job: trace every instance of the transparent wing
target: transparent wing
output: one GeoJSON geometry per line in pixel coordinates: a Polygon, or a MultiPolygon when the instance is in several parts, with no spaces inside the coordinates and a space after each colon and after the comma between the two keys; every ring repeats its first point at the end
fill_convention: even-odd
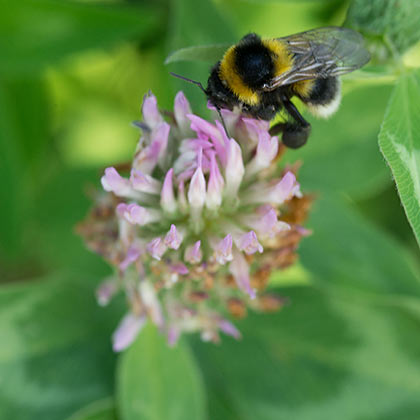
{"type": "Polygon", "coordinates": [[[294,64],[292,68],[278,76],[274,77],[270,82],[263,86],[263,90],[270,91],[282,86],[300,81],[341,75],[355,70],[361,67],[368,62],[370,58],[370,54],[364,47],[364,39],[359,33],[347,28],[335,27],[324,27],[277,39],[286,44],[291,54],[292,52],[294,59],[294,64]]]}

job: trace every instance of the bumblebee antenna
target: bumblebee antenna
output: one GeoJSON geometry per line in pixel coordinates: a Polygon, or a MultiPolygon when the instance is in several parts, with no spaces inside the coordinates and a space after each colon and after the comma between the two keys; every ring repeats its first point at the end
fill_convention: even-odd
{"type": "Polygon", "coordinates": [[[224,119],[222,115],[221,110],[218,106],[215,106],[216,109],[218,113],[222,123],[222,125],[225,131],[227,136],[230,137],[226,126],[225,123],[224,119]]]}
{"type": "Polygon", "coordinates": [[[200,88],[203,92],[203,93],[207,95],[207,93],[200,81],[196,81],[175,73],[174,72],[170,72],[171,75],[175,77],[188,82],[194,84],[200,88]]]}
{"type": "MultiPolygon", "coordinates": [[[[175,73],[174,72],[170,72],[171,75],[175,77],[188,82],[194,84],[200,88],[207,97],[207,92],[204,88],[201,82],[197,81],[175,73]]],[[[221,110],[219,106],[215,105],[215,107],[218,113],[222,123],[224,130],[229,138],[229,134],[227,129],[225,123],[224,119],[221,113],[221,110]]]]}

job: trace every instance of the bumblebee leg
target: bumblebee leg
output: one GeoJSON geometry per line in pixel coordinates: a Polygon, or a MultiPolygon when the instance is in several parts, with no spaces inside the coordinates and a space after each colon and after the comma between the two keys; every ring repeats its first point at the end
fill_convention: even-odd
{"type": "Polygon", "coordinates": [[[302,116],[290,100],[284,98],[283,103],[286,110],[294,120],[293,122],[279,123],[270,128],[270,134],[274,135],[282,133],[282,142],[289,148],[298,149],[306,143],[311,131],[311,126],[302,116]]]}
{"type": "Polygon", "coordinates": [[[270,130],[270,135],[275,135],[281,132],[282,134],[282,141],[285,146],[292,149],[296,149],[302,147],[306,143],[311,131],[311,126],[308,124],[304,126],[299,123],[295,122],[291,123],[289,122],[287,123],[279,123],[273,126],[270,130]]]}

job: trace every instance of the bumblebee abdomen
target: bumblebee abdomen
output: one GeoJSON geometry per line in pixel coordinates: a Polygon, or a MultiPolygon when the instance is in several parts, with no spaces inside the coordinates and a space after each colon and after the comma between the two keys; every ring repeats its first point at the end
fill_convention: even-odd
{"type": "Polygon", "coordinates": [[[335,77],[330,77],[326,78],[320,78],[296,83],[293,87],[296,94],[307,106],[309,111],[314,115],[319,117],[326,118],[333,114],[338,109],[341,99],[341,83],[339,78],[335,77]]]}

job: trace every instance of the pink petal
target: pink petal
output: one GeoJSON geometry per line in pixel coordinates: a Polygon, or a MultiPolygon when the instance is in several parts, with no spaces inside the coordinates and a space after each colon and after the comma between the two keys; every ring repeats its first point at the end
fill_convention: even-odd
{"type": "Polygon", "coordinates": [[[175,346],[180,336],[181,332],[179,328],[174,326],[170,326],[168,330],[167,335],[168,345],[171,347],[175,346]]]}
{"type": "Polygon", "coordinates": [[[226,196],[232,198],[236,197],[245,171],[243,162],[242,157],[242,153],[241,149],[239,145],[235,140],[231,139],[229,142],[227,161],[225,169],[226,191],[226,196]]]}
{"type": "Polygon", "coordinates": [[[301,195],[299,183],[297,183],[295,175],[289,171],[283,177],[283,178],[274,185],[271,183],[268,185],[262,182],[257,182],[247,189],[241,197],[241,204],[262,203],[272,203],[278,205],[280,205],[294,196],[300,197],[301,195]]]}
{"type": "Polygon", "coordinates": [[[226,154],[224,141],[222,133],[217,127],[205,120],[193,114],[189,114],[187,117],[191,120],[191,129],[197,132],[198,137],[202,139],[210,139],[212,142],[218,156],[221,161],[223,165],[226,160],[226,154]]]}
{"type": "Polygon", "coordinates": [[[114,192],[116,195],[121,196],[130,195],[132,190],[131,189],[130,184],[128,180],[120,176],[116,169],[114,167],[110,167],[105,169],[105,173],[101,180],[102,185],[105,191],[114,192]]]}
{"type": "Polygon", "coordinates": [[[157,98],[153,95],[145,96],[143,101],[142,110],[143,118],[146,124],[150,129],[154,129],[158,125],[163,122],[163,118],[159,112],[157,105],[157,98]]]}
{"type": "Polygon", "coordinates": [[[146,174],[150,174],[158,163],[158,161],[161,165],[166,155],[168,140],[170,129],[170,125],[165,122],[162,122],[152,130],[150,144],[139,152],[133,163],[133,167],[135,170],[139,170],[146,174]]]}
{"type": "Polygon", "coordinates": [[[237,340],[241,338],[241,334],[237,328],[230,322],[224,319],[222,319],[219,323],[218,325],[220,330],[226,334],[231,336],[237,340]]]}
{"type": "Polygon", "coordinates": [[[189,271],[187,267],[182,263],[177,263],[173,264],[169,264],[171,265],[169,267],[172,272],[182,275],[185,275],[189,273],[189,271]]]}
{"type": "Polygon", "coordinates": [[[271,137],[266,131],[261,131],[259,134],[259,141],[258,143],[255,157],[251,160],[247,166],[247,176],[252,175],[261,170],[268,167],[273,159],[276,157],[278,150],[278,145],[279,143],[277,137],[271,137]]]}
{"type": "Polygon", "coordinates": [[[157,129],[155,134],[154,141],[158,141],[160,145],[159,156],[159,162],[163,161],[166,154],[168,141],[170,130],[170,125],[167,123],[161,123],[163,124],[159,125],[157,129]]]}
{"type": "Polygon", "coordinates": [[[178,205],[182,213],[186,213],[188,209],[188,203],[185,194],[185,189],[184,182],[181,180],[178,185],[178,205]]]}
{"type": "Polygon", "coordinates": [[[262,245],[258,242],[258,239],[254,231],[248,231],[250,232],[244,234],[240,237],[238,246],[239,250],[243,251],[247,254],[249,255],[253,254],[258,251],[259,253],[263,253],[263,249],[262,245]]]}
{"type": "Polygon", "coordinates": [[[177,250],[179,247],[181,243],[183,238],[182,237],[174,224],[172,224],[170,229],[165,238],[164,242],[167,247],[173,249],[177,250]]]}
{"type": "Polygon", "coordinates": [[[187,247],[184,256],[185,261],[186,261],[192,264],[196,264],[200,262],[202,258],[202,253],[200,248],[201,246],[201,241],[199,240],[193,245],[187,247]]]}
{"type": "Polygon", "coordinates": [[[256,292],[252,288],[250,284],[249,267],[243,255],[238,251],[234,251],[233,259],[230,264],[229,269],[234,278],[238,288],[249,295],[252,300],[256,297],[256,292]]]}
{"type": "Polygon", "coordinates": [[[153,194],[158,194],[161,189],[161,183],[149,175],[145,174],[138,170],[132,169],[130,177],[131,186],[136,190],[142,192],[153,194]]]}
{"type": "Polygon", "coordinates": [[[117,214],[122,218],[123,218],[131,224],[136,224],[141,226],[157,221],[159,218],[159,213],[153,209],[149,211],[149,210],[145,208],[134,203],[129,204],[123,203],[119,203],[116,208],[117,214]]]}
{"type": "Polygon", "coordinates": [[[281,204],[285,201],[292,198],[294,196],[299,196],[300,194],[299,184],[297,183],[295,175],[290,171],[285,174],[281,180],[274,188],[271,193],[275,199],[275,203],[281,204]]]}
{"type": "Polygon", "coordinates": [[[163,255],[166,251],[167,247],[164,243],[160,237],[153,239],[152,241],[147,244],[146,248],[150,255],[157,260],[160,260],[163,255]]]}
{"type": "Polygon", "coordinates": [[[130,265],[138,259],[142,253],[142,250],[138,247],[134,245],[131,245],[127,251],[125,259],[119,264],[119,268],[123,271],[125,271],[128,267],[130,265]]]}
{"type": "Polygon", "coordinates": [[[148,280],[143,280],[140,284],[139,288],[142,300],[147,309],[149,315],[154,324],[161,328],[164,326],[164,319],[160,302],[157,296],[157,294],[152,284],[148,280]]]}
{"type": "Polygon", "coordinates": [[[246,216],[241,219],[244,224],[250,227],[256,231],[260,235],[271,238],[281,231],[289,230],[291,226],[286,223],[278,220],[276,210],[270,205],[264,205],[259,207],[256,211],[257,215],[246,216]]]}
{"type": "Polygon", "coordinates": [[[123,350],[129,346],[135,339],[140,332],[144,325],[146,321],[146,316],[136,316],[130,313],[125,316],[120,323],[117,328],[112,337],[113,343],[113,349],[115,352],[119,352],[123,350]]]}
{"type": "MultiPolygon", "coordinates": [[[[227,128],[230,135],[234,134],[235,130],[235,127],[240,118],[240,112],[236,112],[223,108],[221,109],[220,110],[220,114],[221,113],[225,124],[227,128]]],[[[217,117],[219,117],[219,114],[215,106],[209,101],[208,100],[207,107],[207,108],[217,113],[217,117]]],[[[235,137],[234,135],[232,136],[235,137]]]]}
{"type": "Polygon", "coordinates": [[[205,203],[206,195],[206,185],[204,175],[201,168],[197,168],[192,177],[188,191],[188,201],[191,207],[197,209],[201,209],[205,203]]]}
{"type": "Polygon", "coordinates": [[[210,173],[207,191],[206,204],[207,207],[212,210],[219,208],[222,202],[222,198],[224,185],[224,181],[219,169],[214,153],[212,153],[210,159],[210,173]]]}
{"type": "Polygon", "coordinates": [[[232,237],[229,233],[228,235],[218,243],[214,249],[214,256],[217,262],[223,265],[227,263],[225,262],[231,261],[233,257],[232,252],[232,237]]]}
{"type": "Polygon", "coordinates": [[[191,114],[191,109],[188,101],[182,91],[177,93],[175,98],[174,109],[174,113],[175,119],[180,130],[184,135],[190,133],[190,122],[186,115],[191,114]]]}
{"type": "Polygon", "coordinates": [[[110,279],[112,280],[107,280],[100,284],[96,291],[96,297],[99,305],[102,306],[106,306],[110,301],[117,291],[118,287],[116,279],[110,279]]]}
{"type": "Polygon", "coordinates": [[[177,209],[177,205],[174,194],[173,189],[173,169],[171,168],[166,174],[163,185],[161,193],[161,205],[164,210],[169,213],[174,213],[177,209]]]}

